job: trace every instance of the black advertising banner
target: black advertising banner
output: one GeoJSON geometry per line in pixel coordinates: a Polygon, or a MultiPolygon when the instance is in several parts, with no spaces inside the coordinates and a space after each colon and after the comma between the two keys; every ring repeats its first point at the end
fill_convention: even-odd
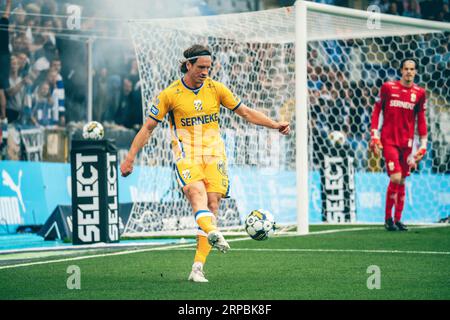
{"type": "Polygon", "coordinates": [[[322,221],[332,223],[356,222],[356,197],[354,167],[354,163],[355,159],[350,149],[347,145],[330,145],[323,157],[322,163],[320,168],[321,182],[322,214],[322,221]]]}
{"type": "MultiPolygon", "coordinates": [[[[73,230],[72,205],[58,205],[47,220],[42,228],[39,230],[38,235],[42,236],[45,240],[53,240],[58,239],[66,241],[72,241],[73,230]]],[[[165,224],[170,218],[171,213],[164,209],[168,207],[181,207],[184,203],[172,202],[136,202],[136,206],[139,207],[153,208],[142,216],[142,219],[153,218],[153,229],[148,231],[160,231],[164,230],[165,224]]],[[[133,203],[118,203],[118,210],[114,209],[115,203],[112,196],[109,199],[110,209],[108,213],[109,221],[108,231],[114,236],[116,231],[115,221],[116,217],[113,215],[118,212],[119,235],[123,234],[128,223],[133,224],[135,219],[130,220],[133,203]]],[[[224,227],[233,226],[241,224],[239,212],[235,199],[231,198],[220,203],[220,212],[217,223],[219,227],[224,227]]],[[[109,236],[110,243],[116,237],[109,236]]],[[[183,220],[179,218],[179,223],[183,220]]],[[[184,226],[180,224],[180,229],[184,226]]],[[[192,220],[195,218],[191,215],[192,220]]]]}
{"type": "Polygon", "coordinates": [[[85,244],[101,242],[119,242],[118,197],[117,153],[111,141],[107,140],[73,140],[71,150],[72,199],[73,244],[85,244]]]}
{"type": "Polygon", "coordinates": [[[106,190],[107,204],[107,230],[103,231],[105,232],[104,236],[107,240],[106,242],[119,242],[119,214],[118,191],[118,162],[117,151],[112,144],[107,144],[106,163],[106,176],[107,186],[106,190]]]}
{"type": "MultiPolygon", "coordinates": [[[[72,218],[72,205],[58,205],[47,220],[41,229],[39,230],[38,235],[42,236],[46,240],[53,240],[58,239],[72,242],[73,227],[72,218]]],[[[119,203],[119,234],[121,235],[124,231],[125,226],[128,222],[130,216],[133,203],[119,203]]],[[[113,227],[111,229],[114,233],[115,228],[113,227]]]]}

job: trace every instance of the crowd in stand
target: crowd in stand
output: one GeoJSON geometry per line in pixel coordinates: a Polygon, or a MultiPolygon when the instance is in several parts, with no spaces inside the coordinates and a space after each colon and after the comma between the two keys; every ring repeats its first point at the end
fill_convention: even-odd
{"type": "MultiPolygon", "coordinates": [[[[62,17],[67,7],[54,0],[28,1],[15,1],[7,0],[5,8],[0,8],[2,17],[0,23],[0,123],[24,126],[64,126],[69,121],[85,121],[87,100],[86,37],[75,37],[91,30],[98,30],[97,35],[102,33],[101,26],[93,22],[82,22],[81,30],[68,30],[62,17]]],[[[136,128],[142,123],[141,98],[137,66],[132,49],[128,42],[125,46],[122,39],[103,39],[101,37],[94,42],[94,97],[93,120],[115,123],[130,128],[136,128]],[[119,50],[113,50],[114,43],[119,50]],[[129,47],[128,51],[122,49],[129,47]]],[[[107,35],[108,29],[103,26],[103,33],[107,35]]]]}
{"type": "MultiPolygon", "coordinates": [[[[449,106],[448,93],[448,88],[450,84],[450,49],[448,45],[450,37],[449,33],[422,34],[421,35],[368,39],[356,41],[351,39],[346,40],[310,42],[308,54],[308,81],[312,127],[314,131],[313,137],[314,151],[326,146],[325,140],[330,132],[336,130],[344,132],[347,137],[349,144],[356,153],[356,163],[359,168],[368,168],[367,142],[369,138],[371,115],[375,101],[379,96],[379,89],[384,82],[399,78],[399,61],[405,57],[415,57],[419,63],[416,83],[426,89],[427,93],[428,117],[430,132],[430,139],[433,143],[435,150],[446,152],[446,143],[445,131],[436,126],[448,111],[444,109],[449,106]],[[353,52],[369,52],[377,47],[384,47],[387,51],[380,55],[359,55],[356,59],[353,52]],[[358,64],[358,72],[352,72],[352,68],[347,67],[350,61],[358,64]]],[[[436,158],[433,167],[439,167],[436,158]]],[[[314,153],[315,157],[321,154],[314,153]]],[[[321,160],[316,158],[317,163],[321,160]]]]}
{"type": "Polygon", "coordinates": [[[447,0],[421,0],[423,1],[415,0],[376,0],[371,2],[371,4],[376,5],[380,8],[381,12],[389,14],[402,16],[447,22],[450,22],[449,1],[447,0]]]}
{"type": "MultiPolygon", "coordinates": [[[[11,15],[11,0],[8,0],[0,22],[1,82],[1,107],[0,117],[3,122],[14,123],[25,125],[65,125],[65,95],[63,78],[61,74],[61,62],[56,44],[56,37],[51,28],[55,23],[53,19],[41,19],[35,15],[27,15],[26,12],[40,12],[39,8],[31,3],[24,7],[20,6],[14,9],[14,15],[11,15]]],[[[43,7],[41,11],[46,11],[49,7],[43,7]]]]}
{"type": "MultiPolygon", "coordinates": [[[[87,19],[81,21],[81,30],[68,30],[63,17],[67,13],[65,5],[53,0],[20,0],[14,1],[6,0],[6,7],[2,8],[0,26],[0,122],[16,125],[45,126],[64,126],[69,121],[84,122],[87,118],[86,112],[87,98],[87,72],[86,35],[95,31],[96,37],[93,47],[93,120],[113,123],[137,130],[142,123],[141,87],[137,64],[130,40],[124,41],[126,29],[123,25],[87,19]]],[[[329,41],[315,47],[311,44],[308,69],[312,124],[319,131],[342,130],[352,139],[366,142],[370,112],[382,81],[396,75],[395,67],[387,68],[386,74],[367,74],[357,81],[337,63],[348,56],[353,43],[329,41]],[[379,79],[376,84],[370,79],[379,79]],[[325,128],[331,123],[333,127],[325,128]]],[[[275,87],[292,83],[293,77],[280,81],[274,80],[277,75],[270,74],[269,70],[276,70],[276,55],[268,50],[265,57],[254,56],[256,51],[249,49],[244,58],[248,62],[242,65],[233,63],[230,53],[222,53],[229,56],[219,61],[223,69],[212,70],[212,75],[232,87],[242,99],[263,101],[269,105],[284,99],[287,105],[292,105],[293,96],[278,97],[275,92],[295,92],[292,88],[275,87]],[[258,63],[264,59],[270,66],[263,69],[258,63]]],[[[418,18],[449,21],[448,0],[376,0],[369,3],[379,6],[381,12],[418,18]]],[[[430,39],[419,40],[420,48],[414,48],[422,65],[435,66],[433,70],[426,69],[421,79],[428,84],[428,90],[439,89],[446,86],[438,82],[445,78],[445,64],[448,59],[448,36],[433,44],[430,39]]],[[[86,10],[82,15],[95,16],[99,13],[89,6],[89,1],[85,0],[86,10]]],[[[347,1],[331,0],[315,0],[326,4],[345,5],[347,1]]],[[[279,1],[287,6],[289,1],[279,1]]],[[[293,115],[285,115],[288,119],[293,115]]]]}

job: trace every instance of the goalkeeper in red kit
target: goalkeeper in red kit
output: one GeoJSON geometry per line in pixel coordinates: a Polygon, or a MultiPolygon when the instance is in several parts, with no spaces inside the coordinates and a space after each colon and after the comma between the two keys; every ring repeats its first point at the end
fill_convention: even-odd
{"type": "Polygon", "coordinates": [[[376,102],[371,123],[371,138],[370,147],[375,156],[382,152],[385,160],[387,173],[390,178],[386,196],[385,217],[385,228],[390,231],[407,231],[407,227],[401,222],[405,199],[405,179],[410,173],[411,168],[415,168],[425,155],[427,142],[427,128],[425,116],[426,106],[426,94],[424,89],[414,84],[414,80],[418,65],[415,59],[407,58],[400,62],[401,79],[397,81],[388,81],[381,86],[380,99],[376,102]],[[416,121],[420,140],[420,145],[416,153],[412,154],[416,121]],[[380,135],[379,129],[380,114],[384,116],[380,135]],[[394,219],[392,219],[392,207],[395,207],[394,219]]]}

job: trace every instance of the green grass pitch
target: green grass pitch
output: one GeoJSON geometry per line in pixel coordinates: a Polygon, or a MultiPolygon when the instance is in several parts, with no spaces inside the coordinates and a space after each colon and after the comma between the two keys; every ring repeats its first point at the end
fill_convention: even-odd
{"type": "MultiPolygon", "coordinates": [[[[258,300],[301,299],[450,299],[450,227],[428,228],[412,228],[407,232],[386,232],[382,226],[359,226],[355,230],[303,236],[276,237],[260,242],[251,240],[230,242],[231,250],[226,255],[212,250],[205,269],[209,283],[193,283],[187,281],[194,254],[194,246],[178,248],[105,256],[81,260],[56,262],[5,269],[0,268],[0,299],[127,299],[204,300],[227,299],[235,300],[254,299],[258,300]],[[77,265],[81,271],[81,289],[68,290],[66,282],[69,276],[66,269],[71,265],[77,265]],[[368,289],[368,280],[373,274],[368,272],[368,266],[378,266],[380,271],[380,289],[368,289]]],[[[334,226],[319,226],[311,230],[340,229],[334,226]]],[[[71,257],[59,257],[66,260],[71,257]]]]}

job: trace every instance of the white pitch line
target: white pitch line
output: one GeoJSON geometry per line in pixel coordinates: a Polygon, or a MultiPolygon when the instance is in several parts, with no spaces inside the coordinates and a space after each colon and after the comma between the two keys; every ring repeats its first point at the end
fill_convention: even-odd
{"type": "MultiPolygon", "coordinates": [[[[143,252],[147,252],[159,250],[165,250],[196,246],[196,242],[192,244],[178,245],[172,245],[154,248],[141,249],[137,250],[131,250],[118,252],[93,255],[77,257],[51,260],[47,261],[42,261],[26,263],[11,265],[4,266],[0,266],[0,270],[31,266],[49,264],[63,262],[83,260],[101,257],[130,254],[143,252]]],[[[328,230],[327,233],[337,232],[348,231],[353,231],[356,229],[360,230],[365,228],[351,228],[347,229],[342,229],[328,230]]],[[[228,242],[252,240],[249,236],[244,238],[230,239],[228,242]]],[[[310,235],[316,234],[315,232],[311,232],[310,235]]],[[[319,231],[318,233],[323,233],[323,231],[319,231]]]]}
{"type": "Polygon", "coordinates": [[[294,233],[288,233],[282,235],[291,236],[303,236],[316,235],[327,234],[345,232],[355,231],[370,230],[376,230],[380,228],[372,227],[362,227],[360,228],[353,228],[339,229],[325,230],[313,232],[308,233],[310,234],[302,235],[298,235],[294,233]]]}
{"type": "Polygon", "coordinates": [[[175,248],[181,248],[196,245],[195,243],[193,244],[180,245],[170,246],[164,246],[156,248],[153,248],[134,250],[125,251],[110,253],[93,255],[77,257],[62,259],[51,260],[47,261],[43,261],[27,263],[12,265],[4,266],[0,266],[0,270],[13,268],[30,266],[37,265],[49,264],[63,262],[72,261],[83,260],[101,257],[121,255],[153,251],[163,250],[175,248]]]}
{"type": "MultiPolygon", "coordinates": [[[[0,262],[1,260],[1,256],[5,254],[29,253],[44,252],[69,251],[82,251],[104,249],[117,249],[131,247],[158,246],[162,245],[161,243],[141,242],[137,239],[135,243],[128,242],[126,243],[102,243],[82,245],[70,246],[46,247],[26,248],[18,249],[0,250],[0,262]]],[[[181,242],[175,243],[166,243],[166,245],[177,244],[184,244],[187,242],[181,242]]]]}
{"type": "MultiPolygon", "coordinates": [[[[233,248],[232,251],[251,251],[260,252],[264,251],[269,252],[321,252],[354,253],[377,253],[400,254],[419,254],[442,255],[450,255],[450,252],[444,251],[413,251],[391,250],[377,250],[339,249],[314,249],[292,248],[288,249],[276,248],[233,248]]],[[[174,248],[171,250],[176,251],[193,250],[193,248],[174,248]]]]}
{"type": "MultiPolygon", "coordinates": [[[[165,250],[169,250],[192,247],[196,245],[196,243],[191,244],[177,245],[162,246],[162,247],[123,251],[119,252],[85,256],[62,259],[26,263],[11,265],[4,266],[0,266],[0,270],[7,269],[30,266],[72,261],[76,261],[102,257],[122,255],[154,251],[165,250]]],[[[311,232],[307,235],[304,236],[320,234],[326,234],[335,233],[349,231],[357,231],[374,229],[376,228],[350,228],[346,229],[342,229],[328,230],[315,232],[311,232]]],[[[244,238],[230,239],[228,242],[251,240],[248,236],[244,238]]],[[[284,249],[287,250],[303,250],[301,249],[284,249]]],[[[303,249],[306,250],[321,250],[319,249],[303,249]]],[[[242,249],[232,249],[235,250],[244,250],[242,249]]],[[[331,249],[321,249],[324,250],[333,250],[331,249]]],[[[445,253],[436,253],[439,254],[447,254],[445,253]]],[[[294,234],[291,236],[299,236],[294,234]]]]}

